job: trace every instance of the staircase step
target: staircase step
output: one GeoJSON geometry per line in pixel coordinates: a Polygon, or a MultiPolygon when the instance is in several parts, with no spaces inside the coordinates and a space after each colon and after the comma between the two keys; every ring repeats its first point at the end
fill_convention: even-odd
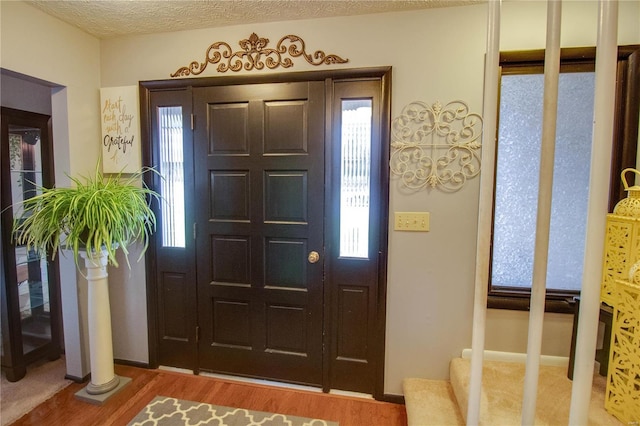
{"type": "MultiPolygon", "coordinates": [[[[493,425],[520,424],[524,382],[525,364],[516,362],[484,361],[481,400],[480,425],[493,425]]],[[[567,367],[540,365],[535,425],[549,425],[568,424],[572,383],[567,377],[567,367]]],[[[451,385],[462,415],[465,422],[469,391],[470,359],[456,358],[450,362],[450,371],[451,385]]],[[[589,412],[589,425],[622,425],[617,419],[606,412],[604,408],[605,377],[595,375],[589,412]]]]}
{"type": "Polygon", "coordinates": [[[429,380],[416,378],[408,378],[403,381],[403,387],[408,423],[409,426],[433,426],[456,425],[464,425],[464,421],[455,401],[455,397],[450,382],[446,381],[429,380]]]}

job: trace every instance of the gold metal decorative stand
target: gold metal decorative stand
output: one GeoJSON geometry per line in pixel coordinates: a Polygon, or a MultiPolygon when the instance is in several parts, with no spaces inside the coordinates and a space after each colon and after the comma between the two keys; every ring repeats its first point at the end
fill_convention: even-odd
{"type": "Polygon", "coordinates": [[[633,169],[624,169],[621,175],[624,187],[628,192],[628,197],[622,200],[616,205],[612,214],[607,215],[607,223],[601,296],[602,302],[613,307],[613,319],[605,399],[605,409],[626,424],[637,424],[640,420],[640,186],[629,187],[625,175],[630,172],[640,175],[640,171],[633,169]]]}
{"type": "Polygon", "coordinates": [[[640,186],[629,187],[625,175],[630,172],[640,173],[633,169],[625,169],[622,173],[623,184],[628,193],[628,197],[620,201],[615,207],[612,213],[607,215],[604,262],[601,292],[601,301],[610,306],[615,306],[616,296],[616,280],[628,278],[630,268],[640,257],[640,186]]]}
{"type": "Polygon", "coordinates": [[[614,309],[612,340],[605,398],[605,409],[625,424],[637,424],[640,420],[640,274],[636,274],[632,281],[626,280],[616,280],[616,301],[614,309]]]}

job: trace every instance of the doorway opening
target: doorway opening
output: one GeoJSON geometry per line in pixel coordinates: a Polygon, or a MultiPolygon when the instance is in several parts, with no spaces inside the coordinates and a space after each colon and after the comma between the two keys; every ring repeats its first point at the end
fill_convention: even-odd
{"type": "Polygon", "coordinates": [[[351,390],[383,397],[388,198],[390,68],[252,76],[141,82],[143,164],[156,168],[164,178],[149,175],[147,184],[161,193],[166,200],[156,207],[159,228],[151,242],[147,258],[150,364],[279,381],[332,389],[351,390]]]}

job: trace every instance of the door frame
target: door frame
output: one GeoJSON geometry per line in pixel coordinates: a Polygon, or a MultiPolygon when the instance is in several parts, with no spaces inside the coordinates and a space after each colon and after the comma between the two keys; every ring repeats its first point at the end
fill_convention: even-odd
{"type": "MultiPolygon", "coordinates": [[[[380,169],[380,198],[379,213],[381,228],[379,236],[378,271],[377,293],[375,297],[377,309],[374,321],[376,344],[372,351],[375,375],[373,398],[380,400],[385,399],[384,390],[386,311],[389,207],[389,171],[391,107],[391,66],[368,68],[328,70],[257,75],[244,75],[145,81],[139,82],[139,89],[141,116],[142,162],[145,167],[153,164],[151,109],[151,93],[156,91],[184,90],[191,87],[222,86],[268,83],[283,83],[303,81],[340,81],[376,79],[381,81],[380,169]]],[[[157,334],[158,328],[156,256],[156,238],[154,233],[150,239],[145,261],[146,265],[146,288],[149,364],[149,368],[157,368],[159,364],[157,334]]],[[[331,330],[331,296],[332,286],[329,281],[324,287],[323,334],[323,391],[328,392],[330,384],[329,367],[330,363],[329,352],[331,345],[331,335],[327,331],[331,330]]],[[[332,100],[331,85],[326,85],[327,95],[325,118],[325,158],[329,161],[325,165],[325,182],[328,186],[331,182],[331,150],[334,130],[332,124],[332,100]]],[[[333,204],[331,191],[325,191],[325,223],[333,204]]],[[[144,182],[153,189],[153,182],[150,174],[146,174],[144,182]]]]}

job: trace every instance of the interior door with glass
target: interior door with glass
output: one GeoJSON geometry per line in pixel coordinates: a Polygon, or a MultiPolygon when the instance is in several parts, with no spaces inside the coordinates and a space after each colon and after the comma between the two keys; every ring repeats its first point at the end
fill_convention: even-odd
{"type": "Polygon", "coordinates": [[[60,353],[60,335],[57,272],[56,264],[48,255],[23,245],[15,246],[13,242],[13,222],[23,216],[22,202],[40,193],[43,186],[48,187],[53,184],[53,173],[49,125],[50,116],[2,107],[2,244],[4,278],[2,289],[3,322],[2,327],[2,367],[10,381],[17,381],[25,375],[27,364],[41,357],[58,358],[60,353]]]}

